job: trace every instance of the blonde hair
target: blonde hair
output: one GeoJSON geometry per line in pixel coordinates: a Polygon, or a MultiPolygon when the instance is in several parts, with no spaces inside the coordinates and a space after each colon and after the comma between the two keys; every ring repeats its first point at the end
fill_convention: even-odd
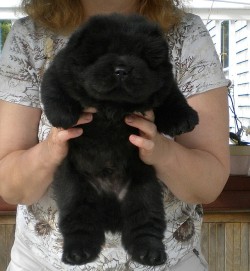
{"type": "MultiPolygon", "coordinates": [[[[80,0],[22,0],[22,4],[21,6],[25,13],[27,13],[36,23],[45,27],[55,32],[68,33],[72,31],[80,25],[84,20],[84,8],[80,0]]],[[[167,31],[168,30],[175,25],[179,23],[183,13],[180,0],[138,0],[138,13],[145,16],[151,20],[156,21],[167,31]]]]}

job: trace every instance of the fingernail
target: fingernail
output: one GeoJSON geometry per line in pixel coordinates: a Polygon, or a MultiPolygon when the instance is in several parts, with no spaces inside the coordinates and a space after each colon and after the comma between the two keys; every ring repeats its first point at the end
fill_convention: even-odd
{"type": "Polygon", "coordinates": [[[132,115],[130,115],[126,117],[126,121],[129,122],[133,122],[134,118],[132,115]]]}
{"type": "Polygon", "coordinates": [[[89,114],[86,114],[85,118],[87,121],[92,120],[92,113],[87,113],[89,114]]]}

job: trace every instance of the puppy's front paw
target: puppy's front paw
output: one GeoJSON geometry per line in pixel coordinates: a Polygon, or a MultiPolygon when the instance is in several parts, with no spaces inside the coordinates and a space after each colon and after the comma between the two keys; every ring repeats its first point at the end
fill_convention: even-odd
{"type": "Polygon", "coordinates": [[[188,132],[192,131],[198,123],[199,122],[198,113],[190,107],[187,107],[186,109],[179,112],[176,112],[176,115],[172,117],[168,124],[169,128],[167,130],[167,134],[171,136],[174,136],[179,135],[188,132]]]}
{"type": "Polygon", "coordinates": [[[167,256],[164,247],[163,243],[159,240],[154,238],[141,238],[136,241],[129,249],[129,253],[131,254],[133,260],[142,264],[152,266],[161,265],[165,263],[167,259],[167,256]]]}
{"type": "Polygon", "coordinates": [[[85,234],[81,234],[77,233],[79,234],[73,234],[66,237],[64,237],[64,246],[62,260],[65,263],[71,265],[80,265],[89,263],[96,259],[101,250],[101,246],[103,245],[104,241],[104,234],[98,238],[97,237],[97,236],[90,238],[90,236],[86,236],[85,234]]]}
{"type": "Polygon", "coordinates": [[[51,124],[55,127],[61,127],[65,129],[69,128],[76,124],[81,114],[82,110],[82,109],[80,105],[81,104],[75,103],[70,105],[68,104],[62,104],[56,107],[52,108],[45,107],[45,113],[47,117],[51,124]]]}

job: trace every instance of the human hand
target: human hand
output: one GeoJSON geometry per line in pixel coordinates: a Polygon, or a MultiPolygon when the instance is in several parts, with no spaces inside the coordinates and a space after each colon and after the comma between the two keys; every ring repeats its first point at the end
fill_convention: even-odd
{"type": "Polygon", "coordinates": [[[161,156],[163,146],[165,139],[157,130],[157,128],[154,122],[154,113],[151,109],[151,111],[147,111],[144,115],[136,113],[125,118],[125,122],[129,125],[136,128],[140,131],[139,135],[134,134],[130,135],[129,140],[131,143],[139,148],[139,155],[142,161],[147,164],[152,165],[156,164],[161,156]]]}
{"type": "Polygon", "coordinates": [[[67,154],[68,150],[68,140],[81,136],[83,132],[83,128],[77,127],[79,125],[88,123],[92,121],[93,117],[93,113],[97,113],[95,108],[87,108],[83,112],[75,126],[72,127],[67,129],[52,127],[49,135],[47,139],[46,138],[47,144],[47,146],[50,157],[55,164],[59,165],[60,163],[67,154]]]}

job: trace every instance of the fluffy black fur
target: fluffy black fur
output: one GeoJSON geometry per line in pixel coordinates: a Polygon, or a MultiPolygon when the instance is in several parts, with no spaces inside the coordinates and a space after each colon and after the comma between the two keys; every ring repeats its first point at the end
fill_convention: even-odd
{"type": "Polygon", "coordinates": [[[142,113],[153,108],[155,115],[155,123],[159,132],[174,136],[192,130],[198,122],[198,115],[187,103],[175,82],[168,54],[168,46],[160,28],[156,24],[148,22],[141,16],[123,16],[114,14],[107,16],[95,16],[81,28],[73,34],[65,48],[60,51],[45,74],[42,84],[42,100],[47,117],[53,126],[67,128],[75,125],[85,107],[94,107],[98,110],[91,123],[83,125],[84,132],[82,136],[69,141],[69,151],[67,156],[59,167],[54,178],[54,187],[60,214],[59,226],[64,238],[63,261],[69,264],[84,264],[94,260],[98,255],[105,240],[104,233],[120,231],[124,247],[134,260],[146,265],[156,265],[163,264],[167,258],[162,240],[165,228],[162,189],[157,179],[154,168],[143,163],[138,156],[138,149],[131,144],[128,139],[130,134],[138,134],[137,130],[125,124],[124,117],[136,111],[142,113]]]}

